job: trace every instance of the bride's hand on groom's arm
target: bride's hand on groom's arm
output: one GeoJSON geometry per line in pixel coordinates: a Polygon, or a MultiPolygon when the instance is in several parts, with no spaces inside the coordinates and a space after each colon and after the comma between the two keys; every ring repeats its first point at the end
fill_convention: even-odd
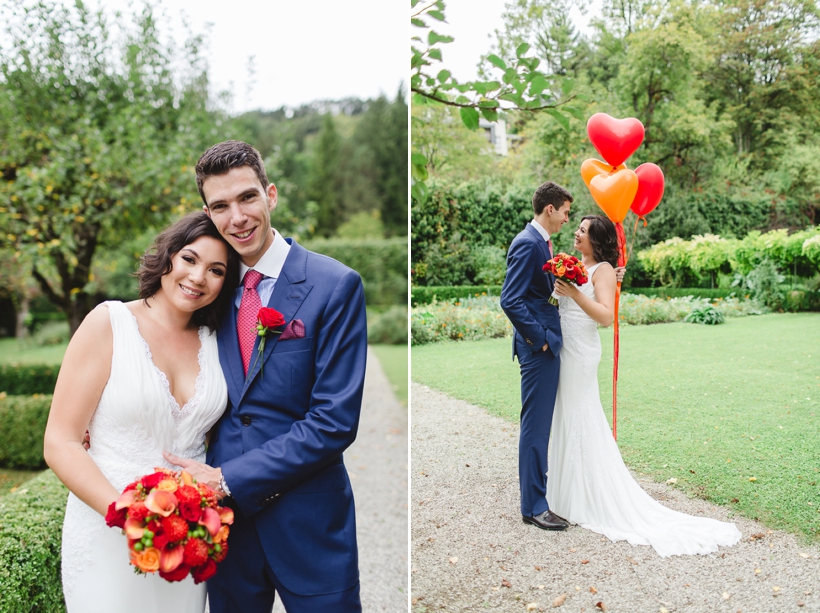
{"type": "Polygon", "coordinates": [[[193,460],[182,458],[166,451],[162,454],[168,462],[183,469],[191,475],[197,481],[206,485],[216,492],[222,498],[224,494],[220,485],[222,475],[221,468],[215,468],[203,463],[197,462],[193,460]]]}

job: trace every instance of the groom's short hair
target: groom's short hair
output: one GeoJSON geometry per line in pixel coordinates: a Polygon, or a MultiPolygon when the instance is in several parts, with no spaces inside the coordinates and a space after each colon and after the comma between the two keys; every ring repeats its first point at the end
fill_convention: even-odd
{"type": "Polygon", "coordinates": [[[207,178],[228,173],[231,169],[246,166],[250,167],[259,179],[263,189],[267,188],[269,184],[261,154],[252,146],[242,141],[230,140],[215,144],[202,154],[195,168],[197,186],[201,197],[206,207],[208,203],[204,197],[203,184],[207,178]]]}
{"type": "Polygon", "coordinates": [[[533,195],[532,202],[534,213],[537,216],[541,214],[547,205],[551,204],[555,209],[559,209],[566,201],[573,202],[574,198],[567,189],[551,181],[547,181],[539,186],[535,191],[533,195]]]}

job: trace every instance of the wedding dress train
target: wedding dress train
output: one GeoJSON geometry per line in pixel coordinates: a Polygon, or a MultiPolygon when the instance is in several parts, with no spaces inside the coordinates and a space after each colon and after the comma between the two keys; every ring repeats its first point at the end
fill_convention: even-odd
{"type": "MultiPolygon", "coordinates": [[[[690,516],[665,507],[648,495],[633,479],[623,461],[604,414],[599,395],[597,372],[601,356],[601,344],[596,323],[571,298],[559,297],[563,342],[559,382],[549,446],[547,497],[551,510],[571,522],[606,536],[612,541],[625,540],[634,545],[651,545],[660,556],[710,553],[738,542],[742,535],[734,524],[703,517],[690,516]]],[[[578,288],[589,297],[595,299],[592,277],[598,263],[589,269],[590,282],[578,288]]]]}
{"type": "MultiPolygon", "coordinates": [[[[89,426],[91,446],[88,452],[115,488],[120,491],[131,482],[161,466],[172,468],[163,458],[162,451],[167,450],[179,456],[205,462],[205,434],[223,413],[227,399],[227,389],[220,366],[215,335],[204,327],[200,328],[199,372],[193,397],[181,408],[174,398],[165,375],[154,365],[149,347],[140,334],[136,319],[127,307],[119,302],[107,302],[113,333],[113,352],[110,376],[89,426]]],[[[137,575],[130,564],[126,538],[119,530],[106,526],[104,518],[73,495],[69,493],[62,535],[62,582],[68,612],[132,613],[202,613],[205,606],[205,583],[195,585],[191,576],[179,583],[170,583],[156,575],[137,575]]]]}

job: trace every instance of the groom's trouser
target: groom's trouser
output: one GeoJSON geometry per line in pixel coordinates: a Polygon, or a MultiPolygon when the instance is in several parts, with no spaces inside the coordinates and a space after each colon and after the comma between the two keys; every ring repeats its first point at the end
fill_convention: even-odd
{"type": "Polygon", "coordinates": [[[253,520],[235,521],[230,530],[230,549],[225,559],[218,566],[217,574],[207,582],[210,613],[271,613],[277,592],[287,613],[312,613],[317,612],[362,613],[359,583],[346,591],[317,595],[300,595],[287,590],[276,576],[266,559],[253,520]]]}
{"type": "Polygon", "coordinates": [[[521,378],[521,397],[522,403],[519,445],[519,481],[521,496],[521,512],[523,516],[536,516],[549,509],[546,498],[547,470],[547,453],[559,377],[560,359],[549,350],[532,352],[530,347],[516,334],[515,339],[517,356],[519,361],[521,378]]]}

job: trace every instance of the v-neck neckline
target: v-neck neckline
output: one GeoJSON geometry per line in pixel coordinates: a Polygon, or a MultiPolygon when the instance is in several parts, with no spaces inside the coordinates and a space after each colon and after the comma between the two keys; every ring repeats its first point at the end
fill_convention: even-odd
{"type": "Polygon", "coordinates": [[[199,370],[194,383],[195,387],[193,394],[182,406],[170,390],[170,382],[166,374],[156,364],[153,359],[153,355],[150,346],[139,330],[139,322],[135,314],[125,305],[123,305],[131,316],[134,323],[136,333],[143,345],[149,362],[160,378],[169,398],[172,402],[171,408],[173,413],[178,414],[181,418],[185,415],[186,409],[196,401],[201,391],[201,379],[204,371],[203,364],[204,342],[201,326],[198,330],[198,334],[200,345],[197,355],[199,370]]]}

